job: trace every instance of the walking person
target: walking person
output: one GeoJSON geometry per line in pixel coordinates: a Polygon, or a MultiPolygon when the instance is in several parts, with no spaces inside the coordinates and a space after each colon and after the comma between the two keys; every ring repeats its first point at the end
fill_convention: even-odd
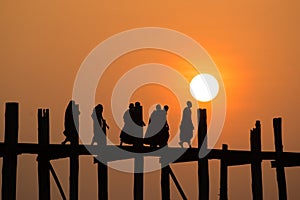
{"type": "Polygon", "coordinates": [[[183,111],[182,119],[180,127],[180,140],[179,144],[182,148],[184,143],[184,142],[188,143],[188,144],[191,149],[191,139],[193,136],[193,132],[194,128],[191,117],[191,111],[192,103],[189,101],[188,100],[186,104],[187,106],[183,111]]]}

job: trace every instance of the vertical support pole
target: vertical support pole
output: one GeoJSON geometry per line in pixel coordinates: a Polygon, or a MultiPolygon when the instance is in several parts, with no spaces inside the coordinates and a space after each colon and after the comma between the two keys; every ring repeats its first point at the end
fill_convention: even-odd
{"type": "MultiPolygon", "coordinates": [[[[143,189],[144,161],[142,154],[137,153],[135,157],[134,158],[134,200],[142,200],[143,198],[143,189]]],[[[135,121],[138,126],[137,132],[135,133],[137,137],[137,141],[134,145],[135,149],[136,147],[137,152],[141,152],[143,147],[143,128],[144,124],[143,119],[143,112],[142,107],[137,101],[135,104],[135,113],[134,115],[135,121]]]]}
{"type": "Polygon", "coordinates": [[[18,110],[18,103],[6,103],[5,120],[5,147],[6,145],[5,153],[3,157],[2,180],[2,200],[15,200],[16,198],[16,187],[17,165],[17,155],[18,133],[18,127],[19,123],[18,110]]]}
{"type": "Polygon", "coordinates": [[[252,154],[251,168],[252,184],[252,189],[253,199],[256,200],[262,200],[263,198],[262,179],[262,174],[261,163],[262,161],[260,156],[261,152],[261,128],[260,121],[256,121],[255,127],[254,129],[250,131],[251,155],[252,154]]]}
{"type": "Polygon", "coordinates": [[[274,118],[273,120],[273,124],[275,140],[276,160],[276,171],[278,188],[279,196],[279,200],[286,200],[287,198],[286,182],[285,177],[285,172],[284,167],[282,161],[283,144],[282,143],[282,119],[280,118],[274,118]]]}
{"type": "MultiPolygon", "coordinates": [[[[98,166],[98,199],[101,200],[108,200],[108,171],[107,162],[103,161],[102,162],[96,161],[98,166]]],[[[100,132],[100,144],[98,144],[101,149],[105,149],[107,147],[107,143],[106,130],[107,125],[105,120],[103,120],[103,127],[102,131],[104,132],[100,132]]]]}
{"type": "MultiPolygon", "coordinates": [[[[198,161],[198,172],[199,200],[208,200],[209,198],[209,176],[208,163],[208,159],[206,158],[200,158],[198,161]]],[[[205,148],[207,148],[207,120],[206,109],[198,109],[198,123],[199,121],[198,130],[198,148],[200,151],[201,146],[205,148]]]]}
{"type": "Polygon", "coordinates": [[[47,151],[49,143],[49,109],[43,110],[45,109],[38,109],[38,142],[39,146],[38,161],[38,170],[39,192],[39,199],[42,200],[50,200],[50,181],[49,160],[47,152],[47,151]]]}
{"type": "Polygon", "coordinates": [[[134,200],[142,200],[143,198],[143,175],[144,164],[143,162],[144,160],[142,155],[136,155],[134,161],[134,200]]]}
{"type": "Polygon", "coordinates": [[[169,167],[170,169],[169,165],[167,165],[165,166],[166,163],[163,162],[165,162],[162,157],[161,160],[161,166],[162,164],[161,173],[161,192],[162,200],[170,200],[170,180],[169,167]]]}
{"type": "Polygon", "coordinates": [[[73,114],[73,116],[74,124],[76,128],[75,132],[71,134],[74,134],[73,138],[71,141],[71,150],[72,152],[70,158],[70,171],[69,184],[70,200],[78,200],[78,185],[79,165],[79,160],[78,151],[79,139],[78,135],[79,127],[79,105],[77,104],[75,104],[73,110],[72,108],[73,114]]]}
{"type": "Polygon", "coordinates": [[[220,200],[227,200],[228,198],[227,186],[228,182],[228,175],[227,168],[228,170],[227,161],[227,154],[228,146],[227,144],[223,144],[222,147],[222,157],[221,161],[220,178],[220,200]]]}

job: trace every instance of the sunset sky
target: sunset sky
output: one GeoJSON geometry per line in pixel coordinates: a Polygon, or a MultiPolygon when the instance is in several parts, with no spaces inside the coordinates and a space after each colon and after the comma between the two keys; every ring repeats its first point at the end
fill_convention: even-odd
{"type": "MultiPolygon", "coordinates": [[[[37,108],[50,108],[50,143],[59,143],[64,140],[63,129],[64,110],[72,96],[73,85],[80,66],[89,53],[101,42],[113,35],[129,29],[147,27],[161,27],[175,30],[188,35],[204,47],[218,67],[225,87],[227,107],[224,128],[215,148],[221,148],[223,143],[229,144],[229,149],[250,150],[249,134],[257,119],[262,121],[262,150],[274,150],[272,119],[276,117],[283,117],[283,143],[285,151],[300,151],[300,136],[298,132],[300,107],[300,58],[299,54],[300,50],[300,4],[297,0],[285,1],[274,0],[256,1],[189,1],[185,3],[181,1],[108,1],[110,2],[69,0],[63,1],[2,1],[0,8],[0,88],[0,142],[4,141],[4,122],[5,102],[20,102],[20,112],[19,142],[37,143],[37,108]]],[[[109,137],[113,143],[118,144],[120,130],[112,117],[110,105],[110,95],[115,84],[124,73],[138,65],[149,63],[160,63],[171,67],[181,73],[189,82],[196,73],[187,61],[169,52],[151,49],[145,49],[131,52],[120,57],[112,63],[99,83],[94,102],[104,104],[104,115],[110,126],[109,137]]],[[[175,138],[181,118],[182,110],[178,107],[180,103],[169,89],[153,84],[141,87],[132,94],[131,101],[140,101],[144,107],[144,121],[148,122],[149,108],[158,102],[170,105],[169,117],[171,138],[175,138]]],[[[20,155],[18,159],[18,172],[17,199],[38,199],[37,176],[37,164],[35,155],[20,155]]],[[[252,199],[250,165],[229,168],[229,199],[252,199]]],[[[93,163],[92,157],[82,156],[80,160],[80,199],[96,199],[97,195],[96,167],[93,163]]],[[[109,199],[132,199],[133,175],[113,170],[109,170],[109,199]]],[[[197,199],[197,163],[171,165],[186,194],[189,199],[197,199]]],[[[265,199],[277,199],[276,170],[271,168],[270,162],[264,161],[262,165],[263,175],[263,193],[265,199]]],[[[160,171],[145,174],[144,195],[145,199],[160,199],[160,171]]],[[[288,199],[300,199],[299,187],[300,168],[286,168],[288,199]]],[[[214,200],[219,198],[219,161],[210,161],[210,199],[214,200]]],[[[68,194],[69,160],[63,159],[51,162],[56,170],[66,194],[68,194]]],[[[60,199],[58,190],[52,178],[51,191],[52,199],[60,199]]],[[[180,194],[172,184],[171,199],[180,199],[180,194]]],[[[207,108],[211,113],[211,103],[199,103],[200,108],[207,108]]],[[[196,104],[191,110],[196,115],[196,104]]],[[[169,74],[164,74],[167,80],[169,74]]],[[[193,146],[197,144],[195,139],[193,146]]],[[[0,164],[2,169],[2,158],[0,164]]]]}

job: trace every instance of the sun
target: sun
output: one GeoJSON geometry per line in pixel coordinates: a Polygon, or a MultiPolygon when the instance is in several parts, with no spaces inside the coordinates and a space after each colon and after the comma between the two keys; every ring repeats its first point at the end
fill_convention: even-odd
{"type": "Polygon", "coordinates": [[[191,80],[190,85],[190,91],[192,96],[197,100],[203,102],[207,102],[213,100],[217,95],[219,90],[219,86],[218,82],[215,78],[215,77],[209,74],[198,74],[191,80]]]}

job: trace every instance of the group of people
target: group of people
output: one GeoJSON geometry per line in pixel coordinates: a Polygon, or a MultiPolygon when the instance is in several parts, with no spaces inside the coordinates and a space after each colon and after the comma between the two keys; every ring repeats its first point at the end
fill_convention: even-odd
{"type": "MultiPolygon", "coordinates": [[[[144,138],[143,135],[143,127],[147,125],[143,122],[143,112],[142,107],[138,101],[134,104],[130,102],[128,110],[126,110],[123,116],[124,124],[120,134],[120,147],[124,143],[139,147],[143,146],[143,144],[150,145],[150,147],[162,147],[167,145],[170,134],[169,133],[169,125],[167,121],[167,113],[169,109],[169,105],[165,105],[162,109],[161,104],[157,104],[155,110],[151,114],[144,138]]],[[[78,131],[79,107],[72,99],[68,105],[65,114],[65,121],[64,123],[65,129],[63,133],[67,137],[61,144],[65,144],[69,141],[71,144],[78,143],[78,131]]],[[[91,116],[93,120],[94,135],[92,141],[92,145],[96,143],[99,145],[106,141],[106,129],[110,129],[103,117],[103,106],[99,103],[94,109],[91,116]]],[[[189,100],[186,107],[183,111],[182,120],[180,126],[180,140],[179,144],[182,148],[185,141],[191,148],[191,140],[193,136],[193,132],[194,128],[191,117],[191,110],[192,104],[189,100]]]]}

